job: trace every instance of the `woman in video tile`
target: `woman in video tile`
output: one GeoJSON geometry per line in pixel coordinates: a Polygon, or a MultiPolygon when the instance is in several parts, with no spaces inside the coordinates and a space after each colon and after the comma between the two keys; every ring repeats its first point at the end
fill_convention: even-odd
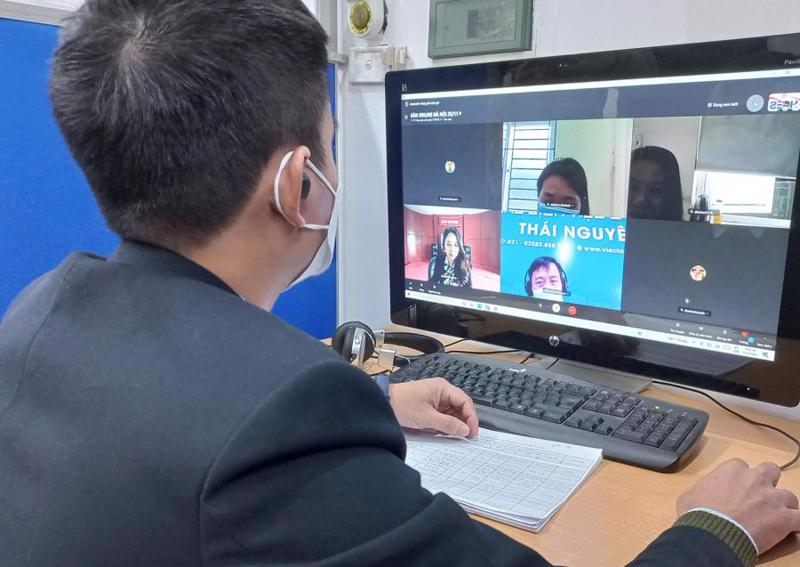
{"type": "Polygon", "coordinates": [[[674,154],[669,150],[655,146],[646,146],[632,151],[630,177],[629,181],[628,218],[673,221],[683,221],[683,200],[679,164],[674,154]]]}
{"type": "Polygon", "coordinates": [[[544,256],[535,259],[531,264],[525,275],[525,290],[528,296],[543,299],[559,300],[569,295],[567,275],[559,262],[552,257],[544,256]]]}
{"type": "Polygon", "coordinates": [[[441,252],[432,258],[429,271],[429,282],[468,288],[472,288],[470,261],[466,253],[461,234],[457,228],[451,227],[444,230],[441,239],[441,252]]]}
{"type": "Polygon", "coordinates": [[[546,166],[540,175],[537,182],[539,205],[539,212],[560,214],[583,215],[590,215],[587,178],[584,169],[577,160],[570,158],[556,159],[546,166]]]}

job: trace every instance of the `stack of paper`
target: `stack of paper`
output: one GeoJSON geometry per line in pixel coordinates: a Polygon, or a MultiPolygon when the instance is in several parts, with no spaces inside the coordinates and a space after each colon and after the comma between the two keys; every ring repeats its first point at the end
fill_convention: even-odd
{"type": "Polygon", "coordinates": [[[450,496],[469,512],[535,532],[539,531],[598,465],[602,459],[602,451],[598,449],[536,439],[482,429],[476,440],[468,440],[406,432],[408,449],[406,463],[420,473],[423,487],[433,493],[442,492],[450,496]]]}

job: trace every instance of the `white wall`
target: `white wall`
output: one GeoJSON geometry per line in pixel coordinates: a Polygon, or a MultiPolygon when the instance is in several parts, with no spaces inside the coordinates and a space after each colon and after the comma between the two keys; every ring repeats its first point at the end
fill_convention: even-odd
{"type": "Polygon", "coordinates": [[[632,139],[632,120],[592,120],[559,121],[556,130],[555,158],[575,158],[582,166],[586,172],[591,214],[597,216],[624,216],[627,203],[627,169],[618,167],[620,150],[625,156],[621,163],[628,164],[632,139]]]}
{"type": "MultiPolygon", "coordinates": [[[[534,21],[534,51],[530,53],[451,59],[434,62],[427,58],[429,0],[388,0],[389,24],[386,36],[387,43],[409,46],[411,68],[538,56],[703,41],[796,32],[800,26],[800,0],[535,0],[534,21]]],[[[345,187],[340,252],[340,321],[359,319],[376,327],[389,322],[388,264],[385,255],[388,248],[387,226],[384,94],[382,85],[349,85],[346,69],[341,78],[340,113],[342,151],[340,161],[345,187]]],[[[345,14],[346,0],[339,0],[341,13],[345,14]]],[[[345,50],[353,43],[347,35],[345,50]]]]}
{"type": "Polygon", "coordinates": [[[310,11],[314,14],[318,14],[318,4],[319,0],[302,0],[303,2],[310,11]]]}

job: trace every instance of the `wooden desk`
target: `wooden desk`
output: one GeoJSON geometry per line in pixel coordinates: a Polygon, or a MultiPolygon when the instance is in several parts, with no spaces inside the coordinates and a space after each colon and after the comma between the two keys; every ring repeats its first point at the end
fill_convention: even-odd
{"type": "MultiPolygon", "coordinates": [[[[702,397],[686,392],[655,386],[642,393],[646,396],[698,408],[709,413],[710,419],[706,431],[689,463],[678,472],[670,474],[658,473],[606,460],[538,535],[479,517],[475,518],[492,526],[543,554],[551,563],[573,567],[621,567],[631,560],[676,519],[675,502],[678,496],[719,464],[730,458],[739,458],[754,466],[764,461],[784,463],[794,455],[792,443],[776,433],[749,424],[723,410],[702,397]]],[[[800,566],[800,535],[794,535],[760,558],[760,564],[775,567],[800,566]]],[[[777,426],[800,438],[800,423],[741,410],[742,414],[777,426]]],[[[783,473],[779,486],[791,490],[800,495],[800,463],[783,473]]],[[[490,350],[486,345],[466,342],[458,344],[458,350],[490,350]]],[[[508,360],[522,361],[524,355],[501,355],[508,360]]],[[[438,337],[446,344],[456,339],[448,337],[438,337]]]]}

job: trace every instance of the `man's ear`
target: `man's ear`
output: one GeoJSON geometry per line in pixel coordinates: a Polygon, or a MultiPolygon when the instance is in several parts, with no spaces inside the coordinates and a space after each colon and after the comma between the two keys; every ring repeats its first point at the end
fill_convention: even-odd
{"type": "MultiPolygon", "coordinates": [[[[305,219],[300,212],[301,201],[307,196],[308,192],[305,188],[307,184],[310,190],[310,181],[305,175],[305,161],[310,158],[310,150],[304,146],[296,147],[282,172],[279,182],[280,205],[287,221],[297,227],[303,227],[306,223],[305,219]]],[[[278,213],[277,203],[272,202],[278,213]]]]}

